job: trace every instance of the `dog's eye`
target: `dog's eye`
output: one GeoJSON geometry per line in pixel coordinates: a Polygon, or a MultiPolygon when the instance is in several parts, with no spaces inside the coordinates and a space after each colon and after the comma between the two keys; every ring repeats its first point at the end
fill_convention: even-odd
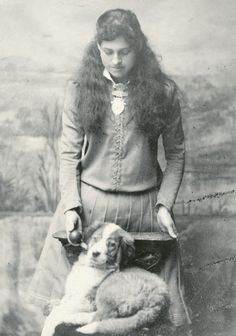
{"type": "Polygon", "coordinates": [[[100,240],[101,239],[101,235],[96,235],[92,236],[92,239],[90,239],[94,242],[96,242],[100,240]]]}
{"type": "Polygon", "coordinates": [[[99,238],[98,236],[94,236],[90,239],[89,244],[90,248],[92,246],[96,243],[98,243],[96,242],[100,239],[99,238]]]}
{"type": "Polygon", "coordinates": [[[116,248],[116,243],[113,241],[112,240],[108,240],[107,244],[108,248],[112,249],[116,248]]]}

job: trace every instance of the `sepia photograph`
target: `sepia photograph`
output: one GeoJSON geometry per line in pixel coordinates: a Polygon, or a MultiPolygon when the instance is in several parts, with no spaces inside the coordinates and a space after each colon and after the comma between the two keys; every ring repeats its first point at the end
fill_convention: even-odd
{"type": "Polygon", "coordinates": [[[236,2],[232,0],[34,0],[0,0],[0,228],[1,232],[0,275],[0,336],[80,336],[84,335],[133,336],[234,336],[236,332],[236,149],[236,2]]]}

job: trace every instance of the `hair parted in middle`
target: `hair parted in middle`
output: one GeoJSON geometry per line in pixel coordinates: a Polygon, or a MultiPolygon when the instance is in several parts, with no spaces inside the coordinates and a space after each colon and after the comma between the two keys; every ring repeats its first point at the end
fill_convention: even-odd
{"type": "Polygon", "coordinates": [[[80,68],[75,79],[78,84],[78,119],[81,125],[89,132],[97,132],[101,131],[106,114],[110,107],[110,100],[107,80],[103,75],[104,67],[102,63],[99,50],[97,44],[101,45],[102,41],[112,41],[121,35],[136,52],[136,59],[135,64],[129,74],[129,99],[128,106],[134,113],[137,127],[141,132],[147,134],[150,138],[156,135],[158,130],[163,128],[168,117],[170,110],[171,101],[169,92],[171,88],[176,90],[176,85],[161,69],[160,65],[152,49],[149,47],[147,39],[142,31],[138,20],[135,14],[131,10],[115,9],[104,13],[97,19],[95,39],[88,46],[84,54],[80,68]]]}

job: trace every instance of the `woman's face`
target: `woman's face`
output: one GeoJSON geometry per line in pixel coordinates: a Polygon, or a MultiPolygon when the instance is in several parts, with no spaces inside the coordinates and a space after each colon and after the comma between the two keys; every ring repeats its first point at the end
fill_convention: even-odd
{"type": "Polygon", "coordinates": [[[126,81],[128,75],[130,71],[133,67],[135,63],[136,58],[136,54],[134,50],[126,41],[123,36],[121,36],[111,41],[102,41],[101,45],[98,45],[100,52],[102,62],[104,66],[114,79],[119,82],[126,81]]]}

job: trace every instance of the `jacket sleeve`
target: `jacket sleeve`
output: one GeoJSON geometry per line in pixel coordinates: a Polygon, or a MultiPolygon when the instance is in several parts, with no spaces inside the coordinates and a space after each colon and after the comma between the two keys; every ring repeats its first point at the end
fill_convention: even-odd
{"type": "Polygon", "coordinates": [[[82,209],[80,194],[80,164],[84,139],[84,130],[79,124],[76,116],[78,112],[78,90],[76,82],[70,81],[68,84],[66,91],[62,119],[62,134],[60,144],[60,172],[59,176],[60,184],[61,198],[63,206],[65,212],[70,209],[82,209]]]}
{"type": "Polygon", "coordinates": [[[158,194],[156,206],[156,211],[160,205],[164,205],[169,211],[171,211],[178,193],[179,188],[181,183],[184,171],[185,157],[185,147],[184,136],[181,117],[181,111],[179,101],[176,93],[176,89],[172,87],[171,100],[171,110],[165,127],[162,134],[164,150],[165,154],[166,162],[166,168],[164,172],[162,182],[158,194]]]}

